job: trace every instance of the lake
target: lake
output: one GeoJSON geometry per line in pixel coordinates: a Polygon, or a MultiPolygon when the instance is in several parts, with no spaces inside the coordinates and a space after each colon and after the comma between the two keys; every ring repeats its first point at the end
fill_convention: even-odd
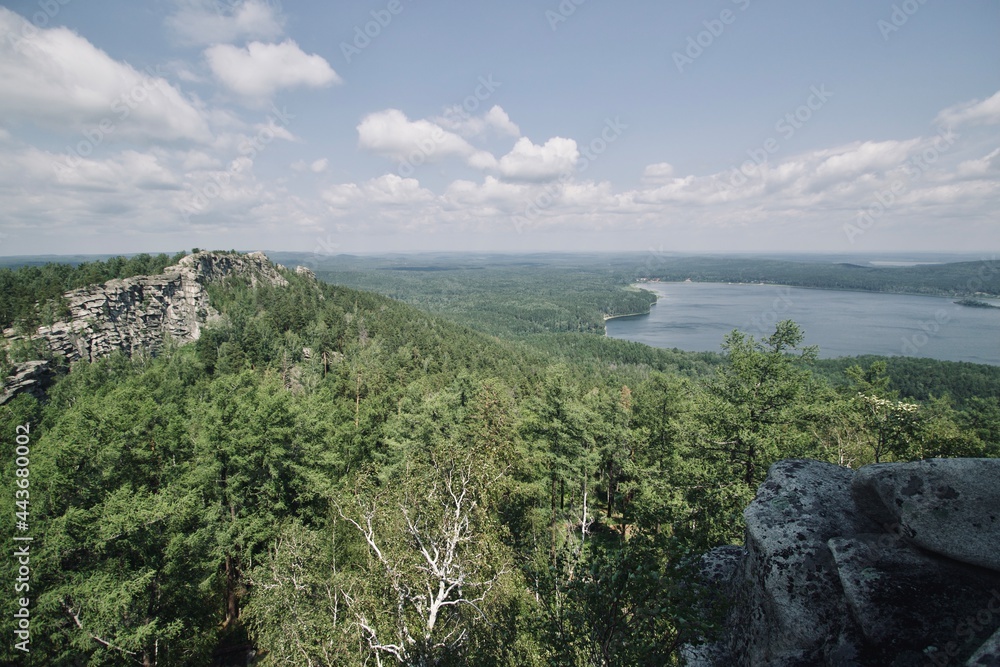
{"type": "Polygon", "coordinates": [[[971,308],[955,304],[952,298],[798,288],[783,286],[707,283],[642,283],[640,287],[655,292],[660,298],[649,314],[607,320],[607,333],[610,337],[644,343],[656,347],[696,351],[720,351],[724,336],[735,328],[759,337],[774,333],[774,324],[783,319],[793,319],[805,332],[805,345],[819,345],[819,356],[826,358],[867,354],[890,356],[916,356],[936,359],[1000,365],[1000,310],[971,308]]]}

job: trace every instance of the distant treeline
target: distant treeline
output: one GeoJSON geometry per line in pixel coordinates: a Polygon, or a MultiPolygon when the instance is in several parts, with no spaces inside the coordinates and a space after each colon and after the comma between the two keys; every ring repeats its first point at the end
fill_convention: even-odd
{"type": "Polygon", "coordinates": [[[783,284],[801,287],[954,296],[969,296],[977,294],[1000,295],[1000,260],[993,258],[981,261],[905,267],[876,267],[851,264],[831,264],[736,258],[679,258],[668,257],[649,260],[635,269],[637,277],[669,281],[722,282],[783,284]]]}
{"type": "Polygon", "coordinates": [[[102,261],[85,262],[77,265],[58,263],[48,263],[40,266],[29,265],[14,269],[0,267],[0,328],[6,328],[19,321],[30,329],[49,320],[57,321],[64,313],[60,298],[64,292],[90,285],[140,275],[160,274],[167,267],[179,261],[187,253],[181,252],[172,257],[162,253],[155,256],[143,253],[129,258],[118,256],[102,261]]]}

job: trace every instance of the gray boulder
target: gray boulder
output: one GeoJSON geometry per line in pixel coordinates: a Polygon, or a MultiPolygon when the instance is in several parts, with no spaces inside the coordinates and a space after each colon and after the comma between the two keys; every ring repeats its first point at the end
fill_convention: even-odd
{"type": "Polygon", "coordinates": [[[686,649],[688,664],[710,666],[857,666],[926,667],[933,665],[995,665],[1000,647],[1000,572],[994,566],[999,546],[994,518],[1000,511],[997,460],[944,460],[868,466],[857,472],[817,461],[789,460],[774,464],[747,511],[745,556],[730,548],[705,559],[704,578],[733,600],[725,636],[717,643],[686,649]]]}
{"type": "Polygon", "coordinates": [[[914,463],[869,465],[859,470],[852,484],[852,494],[861,509],[884,525],[900,531],[907,540],[922,548],[967,563],[1000,571],[1000,459],[933,459],[914,463]]]}

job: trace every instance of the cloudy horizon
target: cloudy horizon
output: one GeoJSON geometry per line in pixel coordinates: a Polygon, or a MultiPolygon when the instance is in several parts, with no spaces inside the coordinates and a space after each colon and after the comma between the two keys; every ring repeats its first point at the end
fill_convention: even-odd
{"type": "Polygon", "coordinates": [[[329,254],[422,251],[591,251],[872,253],[887,252],[996,252],[1000,219],[1000,5],[983,0],[946,4],[916,0],[803,5],[730,0],[665,7],[647,0],[620,7],[594,0],[515,1],[499,6],[376,0],[341,7],[273,0],[161,0],[141,3],[38,0],[0,3],[0,255],[139,252],[192,246],[256,248],[329,254]]]}

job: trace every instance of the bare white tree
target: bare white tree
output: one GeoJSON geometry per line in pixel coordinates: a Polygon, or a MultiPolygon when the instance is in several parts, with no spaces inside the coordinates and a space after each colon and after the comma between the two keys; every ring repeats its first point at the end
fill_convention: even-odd
{"type": "Polygon", "coordinates": [[[385,658],[400,664],[434,665],[438,656],[458,650],[466,643],[472,622],[485,619],[484,604],[509,567],[503,548],[483,528],[489,520],[483,506],[485,490],[503,474],[474,451],[459,452],[455,447],[433,454],[425,471],[406,478],[412,480],[403,488],[386,489],[375,495],[357,494],[357,513],[354,517],[340,509],[340,517],[358,530],[369,550],[371,575],[380,577],[388,597],[379,609],[355,599],[350,606],[379,666],[385,658]]]}

